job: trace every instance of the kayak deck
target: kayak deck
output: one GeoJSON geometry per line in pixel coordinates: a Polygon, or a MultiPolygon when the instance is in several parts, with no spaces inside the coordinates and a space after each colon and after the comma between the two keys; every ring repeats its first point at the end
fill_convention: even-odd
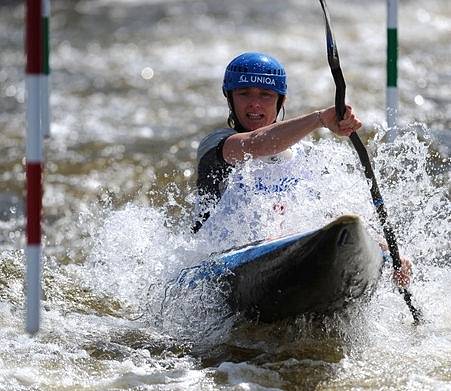
{"type": "MultiPolygon", "coordinates": [[[[227,299],[233,311],[242,313],[249,318],[256,318],[265,322],[269,322],[308,313],[329,314],[344,308],[358,299],[370,296],[374,289],[381,274],[382,254],[378,244],[371,239],[357,216],[342,216],[323,228],[311,232],[292,235],[278,239],[262,241],[222,253],[203,263],[196,273],[189,278],[189,286],[194,287],[202,280],[208,279],[227,283],[230,287],[227,299]]],[[[187,282],[182,274],[177,283],[187,282]]]]}

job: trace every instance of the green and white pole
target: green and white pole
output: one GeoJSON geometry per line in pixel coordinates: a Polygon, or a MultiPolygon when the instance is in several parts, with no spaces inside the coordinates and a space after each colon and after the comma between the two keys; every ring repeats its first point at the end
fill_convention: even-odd
{"type": "Polygon", "coordinates": [[[47,138],[50,136],[50,77],[49,54],[50,49],[49,40],[49,29],[50,7],[50,0],[42,0],[42,49],[43,53],[42,57],[43,65],[42,63],[41,86],[41,123],[43,136],[47,138]]]}
{"type": "Polygon", "coordinates": [[[387,0],[387,81],[386,102],[387,128],[388,126],[387,141],[392,142],[396,137],[397,131],[398,109],[397,67],[398,47],[397,27],[398,23],[398,0],[387,0]]]}

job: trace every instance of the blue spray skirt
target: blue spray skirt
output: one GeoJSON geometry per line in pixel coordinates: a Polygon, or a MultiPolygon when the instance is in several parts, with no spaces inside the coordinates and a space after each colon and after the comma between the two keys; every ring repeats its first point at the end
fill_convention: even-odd
{"type": "Polygon", "coordinates": [[[327,314],[340,310],[355,302],[371,296],[380,277],[383,261],[381,250],[376,242],[372,240],[357,216],[346,215],[339,218],[321,229],[306,233],[301,233],[277,239],[260,241],[240,248],[213,255],[197,267],[182,272],[175,284],[194,289],[202,282],[227,284],[227,300],[233,311],[238,311],[251,318],[257,318],[265,322],[269,322],[308,313],[327,314]]]}

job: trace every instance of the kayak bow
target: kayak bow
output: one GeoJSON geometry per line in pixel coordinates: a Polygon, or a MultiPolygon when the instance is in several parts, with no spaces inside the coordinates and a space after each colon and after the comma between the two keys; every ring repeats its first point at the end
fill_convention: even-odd
{"type": "Polygon", "coordinates": [[[260,241],[237,249],[232,249],[219,254],[215,254],[194,270],[182,272],[177,281],[177,285],[194,289],[205,281],[226,284],[229,289],[223,290],[227,295],[226,299],[233,311],[242,313],[248,318],[269,322],[306,314],[330,314],[343,309],[361,299],[370,297],[375,288],[381,273],[382,263],[382,252],[378,245],[369,235],[357,216],[344,215],[322,228],[311,232],[295,234],[277,239],[260,241]]]}

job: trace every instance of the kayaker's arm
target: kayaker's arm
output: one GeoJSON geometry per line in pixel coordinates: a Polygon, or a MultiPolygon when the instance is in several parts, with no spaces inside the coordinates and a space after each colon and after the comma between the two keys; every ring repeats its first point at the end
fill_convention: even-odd
{"type": "Polygon", "coordinates": [[[244,160],[246,156],[258,157],[274,155],[280,153],[301,140],[313,131],[321,127],[325,127],[340,136],[348,136],[354,131],[361,127],[361,121],[354,115],[350,106],[347,106],[347,111],[343,120],[337,123],[335,111],[335,106],[306,115],[287,120],[274,123],[250,132],[238,133],[228,137],[223,146],[222,152],[224,160],[231,164],[244,160]]]}

